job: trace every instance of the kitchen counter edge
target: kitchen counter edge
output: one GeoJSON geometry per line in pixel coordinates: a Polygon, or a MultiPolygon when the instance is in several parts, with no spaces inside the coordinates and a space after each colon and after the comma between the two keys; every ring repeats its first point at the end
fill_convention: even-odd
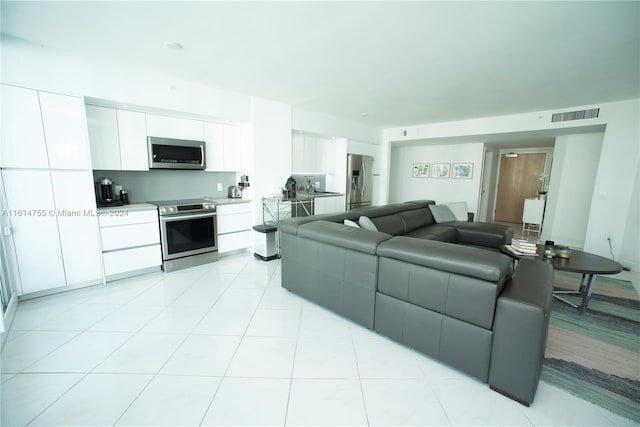
{"type": "Polygon", "coordinates": [[[97,208],[97,212],[102,212],[120,210],[125,210],[131,212],[136,211],[140,211],[157,210],[157,206],[147,203],[135,203],[133,204],[129,204],[121,206],[101,207],[97,208]]]}

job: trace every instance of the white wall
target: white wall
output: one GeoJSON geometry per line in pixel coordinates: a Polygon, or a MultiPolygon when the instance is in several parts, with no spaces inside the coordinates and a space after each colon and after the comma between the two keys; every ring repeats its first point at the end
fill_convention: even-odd
{"type": "Polygon", "coordinates": [[[93,60],[87,61],[83,58],[49,48],[45,48],[3,35],[1,46],[2,81],[28,87],[81,96],[91,97],[178,112],[182,112],[214,119],[245,123],[251,121],[251,96],[214,88],[210,86],[164,74],[161,70],[146,70],[120,64],[102,63],[93,60]]]}
{"type": "Polygon", "coordinates": [[[338,137],[345,138],[377,144],[382,143],[382,131],[381,129],[344,119],[335,117],[324,113],[293,107],[292,110],[292,125],[293,129],[300,130],[330,137],[338,137]]]}
{"type": "Polygon", "coordinates": [[[598,166],[604,133],[592,133],[588,134],[566,135],[555,138],[554,163],[550,176],[546,207],[541,240],[552,240],[558,244],[562,244],[577,248],[583,248],[584,244],[596,175],[593,173],[598,166]]]}
{"type": "Polygon", "coordinates": [[[484,154],[484,143],[465,143],[463,144],[437,145],[405,146],[393,147],[391,151],[391,169],[389,202],[394,203],[424,199],[431,199],[439,203],[466,201],[468,212],[477,213],[481,180],[481,170],[484,154]],[[416,178],[412,177],[413,163],[472,163],[474,167],[472,179],[460,179],[416,178]]]}
{"type": "MultiPolygon", "coordinates": [[[[640,200],[636,197],[632,200],[627,223],[625,229],[625,233],[620,248],[621,252],[618,260],[623,266],[627,266],[636,271],[640,271],[640,247],[640,200]]],[[[633,187],[633,194],[637,195],[640,194],[640,167],[636,167],[636,172],[635,181],[633,187]]],[[[612,241],[612,246],[617,248],[621,243],[617,241],[612,241]]]]}
{"type": "Polygon", "coordinates": [[[279,192],[291,173],[292,154],[291,109],[290,105],[258,98],[253,98],[253,113],[254,171],[250,178],[252,182],[252,196],[254,200],[255,224],[262,223],[262,209],[261,198],[279,192]]]}
{"type": "MultiPolygon", "coordinates": [[[[633,188],[640,158],[640,98],[631,100],[574,107],[569,108],[451,122],[385,129],[383,145],[390,147],[394,141],[407,141],[419,139],[430,139],[471,136],[483,140],[482,136],[541,131],[569,134],[573,128],[576,134],[584,132],[584,127],[606,125],[601,154],[596,173],[596,177],[584,245],[585,250],[602,256],[611,257],[606,236],[612,234],[614,242],[621,242],[631,233],[639,231],[632,227],[627,229],[633,222],[629,220],[631,208],[640,196],[633,188]],[[583,120],[552,123],[551,118],[552,113],[585,109],[600,108],[599,118],[583,120]]],[[[617,260],[622,254],[622,245],[614,246],[614,254],[617,260]]],[[[636,265],[640,262],[636,257],[632,263],[636,265]]]]}

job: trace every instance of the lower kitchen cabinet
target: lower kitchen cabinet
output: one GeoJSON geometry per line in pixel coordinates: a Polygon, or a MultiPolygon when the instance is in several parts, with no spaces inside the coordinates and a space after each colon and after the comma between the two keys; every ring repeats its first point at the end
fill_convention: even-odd
{"type": "Polygon", "coordinates": [[[133,275],[155,269],[159,269],[162,263],[159,228],[159,221],[157,211],[152,205],[147,210],[138,210],[134,207],[103,208],[99,210],[99,217],[100,233],[102,244],[102,254],[104,265],[104,270],[107,281],[133,275]]]}
{"type": "Polygon", "coordinates": [[[11,234],[16,252],[16,259],[20,280],[20,285],[17,294],[22,295],[53,289],[102,283],[102,276],[96,218],[92,214],[95,210],[95,202],[93,198],[92,179],[90,171],[59,171],[20,169],[2,170],[8,209],[3,215],[9,216],[11,234]]]}
{"type": "Polygon", "coordinates": [[[314,215],[329,213],[340,212],[344,212],[346,208],[345,203],[345,198],[344,194],[339,196],[315,197],[314,200],[314,215]]]}
{"type": "Polygon", "coordinates": [[[223,253],[251,247],[253,243],[252,227],[253,219],[251,204],[248,200],[246,203],[238,203],[217,205],[218,248],[218,253],[223,253]]]}

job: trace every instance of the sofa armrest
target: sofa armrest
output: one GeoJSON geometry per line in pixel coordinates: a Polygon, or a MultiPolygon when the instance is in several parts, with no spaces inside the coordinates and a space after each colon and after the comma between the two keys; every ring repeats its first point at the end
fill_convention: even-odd
{"type": "Polygon", "coordinates": [[[510,244],[514,233],[513,228],[505,225],[479,222],[457,222],[455,226],[458,231],[458,243],[476,246],[481,246],[496,249],[505,244],[510,244]]]}
{"type": "Polygon", "coordinates": [[[524,259],[519,262],[511,281],[505,286],[501,295],[498,299],[494,323],[491,363],[489,373],[489,383],[491,388],[527,405],[533,401],[541,373],[548,330],[553,287],[553,269],[549,263],[524,259]]]}

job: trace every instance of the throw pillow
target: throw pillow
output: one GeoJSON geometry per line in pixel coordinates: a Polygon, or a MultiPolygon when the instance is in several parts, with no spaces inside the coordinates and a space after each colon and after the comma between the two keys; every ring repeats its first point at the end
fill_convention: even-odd
{"type": "Polygon", "coordinates": [[[353,221],[348,219],[344,219],[343,223],[344,225],[356,228],[360,228],[361,227],[357,223],[353,221]]]}
{"type": "Polygon", "coordinates": [[[448,203],[444,203],[445,206],[448,206],[455,217],[457,221],[467,221],[468,219],[467,209],[466,202],[452,202],[448,203]]]}
{"type": "Polygon", "coordinates": [[[441,223],[456,222],[456,218],[449,207],[445,205],[429,205],[429,209],[430,209],[434,219],[437,223],[441,223]]]}
{"type": "Polygon", "coordinates": [[[376,226],[371,220],[371,219],[365,216],[360,216],[358,222],[361,228],[367,230],[374,231],[378,231],[377,227],[376,226]]]}

